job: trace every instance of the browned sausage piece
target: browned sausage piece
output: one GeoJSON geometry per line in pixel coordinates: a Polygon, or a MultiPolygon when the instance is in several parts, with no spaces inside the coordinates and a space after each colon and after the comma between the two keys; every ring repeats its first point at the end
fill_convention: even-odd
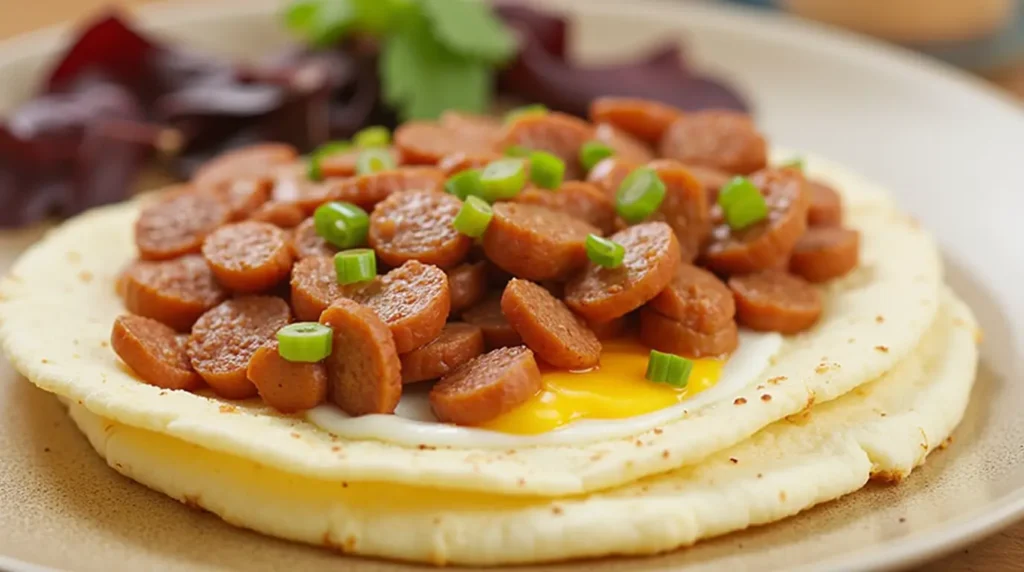
{"type": "Polygon", "coordinates": [[[144,382],[161,388],[190,390],[195,389],[202,385],[202,379],[193,369],[185,350],[182,341],[171,328],[159,322],[145,317],[132,315],[123,315],[115,319],[111,335],[111,346],[115,352],[144,382]]]}
{"type": "Polygon", "coordinates": [[[685,115],[673,122],[662,138],[660,146],[660,155],[683,163],[715,168],[730,173],[746,174],[765,168],[767,161],[767,144],[748,115],[732,111],[710,110],[685,115]]]}
{"type": "Polygon", "coordinates": [[[450,312],[450,294],[447,277],[441,269],[415,261],[410,261],[371,282],[361,285],[352,293],[351,298],[375,311],[390,329],[398,352],[406,353],[424,345],[438,336],[442,330],[450,312]]]}
{"type": "Polygon", "coordinates": [[[465,263],[445,271],[448,277],[451,302],[450,314],[455,315],[480,302],[486,294],[487,286],[487,263],[483,261],[472,263],[465,263]]]}
{"type": "Polygon", "coordinates": [[[607,340],[617,338],[623,336],[627,330],[631,328],[632,324],[631,315],[626,315],[609,321],[601,322],[588,322],[587,326],[595,335],[600,340],[607,340]]]}
{"type": "Polygon", "coordinates": [[[442,113],[439,119],[441,126],[455,132],[461,137],[477,140],[480,144],[481,149],[485,148],[490,149],[494,148],[502,133],[502,126],[500,121],[494,117],[449,110],[442,113]]]}
{"type": "Polygon", "coordinates": [[[302,164],[284,167],[278,169],[274,178],[271,193],[271,200],[278,202],[293,204],[308,214],[312,213],[317,207],[326,202],[339,199],[341,192],[340,188],[346,179],[328,179],[320,182],[310,180],[307,175],[307,167],[302,164]]]}
{"type": "Polygon", "coordinates": [[[551,280],[564,280],[588,263],[584,242],[588,234],[600,234],[600,230],[587,222],[566,216],[561,212],[537,205],[507,202],[493,205],[493,216],[483,237],[484,252],[494,264],[516,276],[536,281],[551,280]]]}
{"type": "Polygon", "coordinates": [[[654,153],[646,144],[638,140],[631,135],[607,123],[601,123],[595,126],[595,139],[604,143],[610,147],[616,156],[624,160],[640,164],[648,162],[654,159],[654,153]]]}
{"type": "Polygon", "coordinates": [[[373,173],[341,180],[336,183],[336,196],[331,199],[354,203],[364,208],[369,209],[393,193],[408,190],[425,190],[442,191],[446,178],[443,172],[433,167],[403,167],[398,169],[373,173]]]}
{"type": "Polygon", "coordinates": [[[687,264],[681,264],[675,273],[669,285],[656,297],[649,302],[648,307],[671,319],[681,322],[687,327],[701,333],[709,334],[718,331],[728,322],[732,322],[735,315],[735,305],[732,293],[726,285],[713,274],[701,268],[687,264]]]}
{"type": "Polygon", "coordinates": [[[205,163],[196,173],[193,178],[193,184],[200,189],[217,189],[233,181],[242,179],[257,180],[268,177],[275,167],[294,162],[297,156],[297,150],[290,145],[277,143],[263,143],[225,152],[205,163]]]}
{"type": "Polygon", "coordinates": [[[222,186],[216,192],[227,205],[229,209],[229,220],[234,221],[246,219],[269,199],[272,185],[270,180],[241,179],[233,181],[222,186]]]}
{"type": "Polygon", "coordinates": [[[472,152],[458,152],[449,154],[440,159],[436,166],[448,177],[466,170],[477,168],[482,168],[493,161],[501,159],[503,156],[496,152],[485,150],[472,152]]]}
{"type": "Polygon", "coordinates": [[[281,228],[290,229],[297,226],[306,219],[306,213],[297,204],[277,201],[268,201],[261,205],[260,207],[250,214],[249,219],[256,221],[267,222],[281,228]]]}
{"type": "Polygon", "coordinates": [[[522,339],[519,334],[510,324],[502,312],[500,300],[500,296],[494,295],[487,298],[482,302],[463,312],[462,317],[464,321],[481,329],[487,349],[517,346],[523,343],[522,339]]]}
{"type": "Polygon", "coordinates": [[[686,169],[690,172],[705,189],[707,195],[708,205],[713,204],[717,201],[718,193],[721,187],[728,183],[732,176],[725,172],[713,168],[696,165],[685,165],[686,169]]]}
{"type": "Polygon", "coordinates": [[[684,114],[677,108],[658,102],[641,99],[614,97],[601,97],[590,103],[589,118],[595,123],[609,123],[643,141],[650,143],[658,143],[665,132],[674,121],[684,114]]]}
{"type": "Polygon", "coordinates": [[[176,330],[187,332],[201,315],[225,299],[226,293],[217,282],[213,273],[203,257],[198,255],[187,255],[176,259],[164,261],[139,261],[132,264],[123,275],[124,303],[129,312],[157,320],[176,330]]]}
{"type": "Polygon", "coordinates": [[[661,351],[694,358],[724,356],[735,350],[738,345],[738,330],[736,322],[730,319],[722,327],[710,332],[700,332],[679,321],[664,316],[648,308],[640,310],[640,340],[649,347],[661,351]]]}
{"type": "Polygon", "coordinates": [[[706,265],[713,271],[724,274],[744,274],[768,268],[777,268],[784,264],[796,243],[807,228],[807,213],[809,206],[809,195],[801,173],[793,169],[769,169],[753,174],[750,178],[751,182],[761,190],[768,207],[768,215],[765,220],[738,231],[732,231],[722,218],[720,206],[716,205],[712,208],[712,218],[716,224],[712,231],[711,240],[704,252],[706,265]]]}
{"type": "Polygon", "coordinates": [[[290,362],[279,355],[278,342],[274,340],[256,350],[248,362],[247,377],[256,387],[261,398],[269,405],[280,412],[288,414],[308,410],[324,402],[327,395],[327,375],[325,366],[321,363],[290,362]]]}
{"type": "Polygon", "coordinates": [[[705,190],[698,180],[694,178],[688,169],[678,162],[667,160],[658,160],[649,164],[666,186],[666,194],[658,211],[650,220],[663,220],[674,230],[680,243],[682,261],[691,262],[696,259],[708,238],[712,227],[710,211],[705,190]]]}
{"type": "Polygon", "coordinates": [[[332,256],[309,256],[298,261],[293,267],[290,281],[292,310],[299,321],[317,321],[323,311],[337,299],[348,297],[355,291],[359,289],[359,285],[342,286],[337,281],[337,275],[332,256]]]}
{"type": "Polygon", "coordinates": [[[395,145],[401,154],[404,163],[422,165],[434,165],[447,155],[462,152],[472,153],[481,150],[481,143],[478,139],[445,127],[436,122],[420,121],[410,121],[403,124],[396,129],[394,135],[395,145]]]}
{"type": "Polygon", "coordinates": [[[609,239],[625,247],[623,263],[615,268],[607,268],[594,264],[589,264],[583,273],[568,283],[565,294],[565,302],[572,310],[593,322],[604,322],[623,316],[649,301],[669,285],[680,262],[680,247],[677,239],[670,226],[660,222],[649,222],[633,226],[612,235],[609,239]]]}
{"type": "Polygon", "coordinates": [[[402,390],[401,365],[395,345],[388,327],[372,310],[348,299],[340,299],[324,311],[319,323],[332,327],[333,333],[332,353],[325,361],[330,389],[328,393],[332,401],[348,414],[356,415],[393,413],[399,402],[402,390]]]}
{"type": "Polygon", "coordinates": [[[758,273],[730,277],[728,284],[735,297],[737,312],[737,322],[754,330],[779,332],[785,334],[794,334],[807,329],[814,325],[822,312],[822,297],[818,290],[802,279],[782,271],[774,270],[766,270],[758,273]]]}
{"type": "Polygon", "coordinates": [[[613,232],[616,228],[617,213],[614,202],[595,184],[579,181],[565,181],[557,191],[552,191],[533,188],[524,189],[516,198],[516,202],[539,205],[563,212],[580,220],[587,222],[596,227],[606,234],[613,232]]]}
{"type": "Polygon", "coordinates": [[[813,283],[822,282],[843,276],[857,266],[859,257],[859,235],[858,231],[837,227],[815,227],[807,230],[797,243],[789,260],[789,268],[791,272],[813,283]]]}
{"type": "Polygon", "coordinates": [[[579,162],[579,150],[583,143],[594,138],[594,129],[588,122],[563,113],[549,112],[544,114],[530,114],[521,116],[505,126],[499,145],[500,151],[516,145],[532,150],[541,150],[549,152],[561,158],[565,163],[565,176],[567,180],[581,179],[584,172],[579,162]]]}
{"type": "Polygon", "coordinates": [[[332,256],[337,252],[337,248],[330,244],[317,233],[315,227],[314,219],[310,216],[294,229],[291,239],[293,251],[298,259],[307,258],[313,256],[332,256]]]}
{"type": "Polygon", "coordinates": [[[256,386],[246,377],[249,360],[258,348],[272,340],[279,329],[289,323],[291,313],[286,302],[280,298],[268,296],[244,296],[225,301],[204,314],[194,325],[186,347],[192,366],[217,394],[228,399],[244,399],[257,395],[256,386]]]}
{"type": "Polygon", "coordinates": [[[808,214],[808,225],[813,226],[840,226],[842,221],[842,205],[841,198],[836,191],[822,183],[808,180],[807,183],[811,196],[808,214]]]}
{"type": "Polygon", "coordinates": [[[446,324],[439,336],[424,346],[400,356],[402,379],[403,384],[441,378],[459,366],[476,357],[484,352],[484,341],[480,328],[466,323],[453,322],[446,324]]]}
{"type": "Polygon", "coordinates": [[[380,260],[389,266],[396,267],[412,259],[444,268],[451,267],[463,261],[469,252],[473,240],[456,230],[452,223],[462,207],[462,201],[450,194],[427,190],[412,190],[392,194],[374,208],[369,221],[368,241],[380,260]]]}
{"type": "Polygon", "coordinates": [[[204,239],[208,234],[227,221],[229,217],[229,208],[215,193],[203,193],[188,189],[175,191],[143,209],[135,225],[135,239],[141,258],[148,260],[162,260],[174,258],[186,254],[199,252],[204,239]]]}
{"type": "Polygon", "coordinates": [[[614,156],[602,160],[590,170],[586,179],[587,182],[595,184],[605,193],[609,200],[614,201],[620,185],[625,178],[639,165],[614,156]]]}
{"type": "MultiPolygon", "coordinates": [[[[364,149],[354,148],[349,150],[338,153],[325,156],[320,158],[320,170],[323,177],[350,177],[356,175],[356,165],[359,157],[364,149]]],[[[396,165],[401,164],[401,154],[396,148],[390,147],[387,150],[396,165]]]]}
{"type": "Polygon", "coordinates": [[[293,260],[293,256],[287,233],[281,229],[268,223],[255,221],[244,221],[223,226],[208,236],[203,243],[202,252],[218,281],[227,288],[241,293],[256,293],[270,288],[286,278],[289,274],[293,260]]]}
{"type": "Polygon", "coordinates": [[[501,298],[501,310],[509,322],[520,335],[527,346],[546,362],[558,368],[578,370],[592,368],[598,364],[601,351],[601,345],[594,333],[559,300],[542,287],[526,280],[512,279],[506,287],[501,298]]]}
{"type": "Polygon", "coordinates": [[[493,350],[462,365],[440,380],[430,391],[429,400],[434,413],[440,421],[462,425],[471,425],[483,423],[513,409],[526,401],[542,387],[541,375],[532,351],[522,346],[493,350]]]}

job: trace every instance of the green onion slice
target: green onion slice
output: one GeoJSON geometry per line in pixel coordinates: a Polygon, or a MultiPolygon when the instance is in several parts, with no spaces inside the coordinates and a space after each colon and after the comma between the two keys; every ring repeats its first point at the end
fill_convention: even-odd
{"type": "Polygon", "coordinates": [[[520,145],[511,145],[504,150],[504,155],[508,157],[525,158],[530,155],[530,151],[527,147],[520,145]]]}
{"type": "Polygon", "coordinates": [[[607,268],[615,268],[621,265],[624,258],[625,250],[622,245],[594,234],[589,234],[586,238],[585,243],[585,247],[588,258],[594,263],[607,268]]]}
{"type": "Polygon", "coordinates": [[[768,214],[768,208],[766,202],[759,189],[748,179],[738,175],[732,179],[720,189],[717,201],[722,208],[726,223],[734,230],[741,230],[765,219],[768,214]]]}
{"type": "Polygon", "coordinates": [[[518,195],[526,183],[526,168],[525,161],[518,159],[502,159],[489,163],[481,173],[482,197],[489,202],[511,199],[518,195]]]}
{"type": "Polygon", "coordinates": [[[645,377],[650,381],[667,384],[679,388],[686,388],[693,366],[693,362],[686,358],[673,354],[660,352],[656,350],[651,350],[645,377]]]}
{"type": "Polygon", "coordinates": [[[455,196],[464,201],[468,196],[479,196],[483,194],[483,187],[481,181],[481,172],[477,169],[468,169],[451,176],[445,184],[445,191],[455,196]]]}
{"type": "Polygon", "coordinates": [[[530,115],[542,115],[547,113],[548,111],[547,107],[541,104],[534,104],[520,107],[510,110],[504,117],[504,122],[507,124],[511,123],[522,117],[530,115]]]}
{"type": "Polygon", "coordinates": [[[287,361],[313,363],[318,362],[326,358],[331,354],[333,338],[333,333],[330,327],[314,322],[300,322],[287,325],[278,330],[276,335],[278,342],[278,351],[280,356],[287,361]]]}
{"type": "Polygon", "coordinates": [[[593,140],[583,143],[579,150],[579,157],[580,163],[584,170],[588,172],[599,162],[604,159],[613,155],[614,151],[611,147],[600,141],[593,140]]]}
{"type": "Polygon", "coordinates": [[[365,243],[369,225],[369,216],[364,210],[354,204],[343,202],[328,202],[317,208],[314,213],[314,228],[317,234],[326,241],[338,248],[343,249],[356,247],[365,243]]]}
{"type": "Polygon", "coordinates": [[[362,151],[358,157],[356,163],[356,174],[363,175],[396,168],[395,160],[387,149],[372,148],[362,151]]]}
{"type": "Polygon", "coordinates": [[[493,211],[488,203],[476,196],[468,196],[455,218],[453,222],[453,227],[459,232],[467,236],[474,238],[482,236],[486,230],[493,216],[493,211]]]}
{"type": "Polygon", "coordinates": [[[380,126],[373,126],[362,129],[353,136],[353,141],[358,148],[364,149],[386,147],[390,144],[391,138],[390,132],[386,127],[380,126]]]}
{"type": "Polygon", "coordinates": [[[335,255],[334,260],[338,283],[344,285],[372,280],[376,275],[376,259],[374,250],[363,248],[341,251],[335,255]]]}
{"type": "Polygon", "coordinates": [[[621,217],[631,224],[640,222],[656,211],[660,206],[666,194],[666,187],[654,170],[648,167],[639,167],[631,172],[621,183],[616,195],[616,210],[621,217]]]}
{"type": "Polygon", "coordinates": [[[322,158],[348,151],[352,148],[352,144],[347,141],[334,141],[323,144],[309,154],[307,175],[310,180],[319,181],[323,179],[321,167],[322,158]]]}
{"type": "Polygon", "coordinates": [[[564,178],[565,168],[565,162],[560,158],[548,152],[542,151],[529,152],[530,170],[530,178],[535,185],[542,188],[551,189],[556,189],[560,187],[564,178]]]}

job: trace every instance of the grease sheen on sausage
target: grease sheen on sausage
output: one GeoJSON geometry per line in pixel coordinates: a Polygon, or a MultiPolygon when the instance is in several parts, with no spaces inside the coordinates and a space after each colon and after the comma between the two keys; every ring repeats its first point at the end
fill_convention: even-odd
{"type": "Polygon", "coordinates": [[[472,244],[472,239],[456,230],[453,223],[462,206],[462,201],[450,194],[433,191],[411,190],[392,194],[374,208],[369,221],[368,241],[380,260],[391,266],[399,266],[407,261],[414,260],[444,268],[453,266],[465,260],[472,244]]]}
{"type": "Polygon", "coordinates": [[[684,114],[680,109],[658,102],[641,99],[617,97],[600,97],[592,102],[589,111],[590,120],[596,123],[606,122],[646,142],[657,143],[672,123],[684,114]]]}
{"type": "Polygon", "coordinates": [[[302,259],[315,256],[332,256],[339,250],[329,243],[316,232],[314,217],[310,217],[302,221],[293,231],[291,237],[292,248],[295,255],[298,259],[302,259]]]}
{"type": "Polygon", "coordinates": [[[203,243],[202,252],[213,273],[221,284],[236,292],[255,293],[267,290],[288,277],[292,267],[293,255],[288,235],[281,229],[269,223],[254,221],[244,221],[223,226],[207,236],[203,243]]]}
{"type": "Polygon", "coordinates": [[[609,234],[617,228],[617,215],[614,202],[595,184],[579,181],[566,181],[556,190],[526,188],[515,198],[515,202],[538,205],[562,212],[597,227],[602,233],[609,234]]]}

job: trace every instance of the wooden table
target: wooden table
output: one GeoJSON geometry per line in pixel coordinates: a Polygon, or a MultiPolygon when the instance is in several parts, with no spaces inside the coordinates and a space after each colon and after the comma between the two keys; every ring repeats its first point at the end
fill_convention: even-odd
{"type": "MultiPolygon", "coordinates": [[[[918,572],[949,572],[958,571],[996,572],[1022,569],[1024,560],[1024,522],[938,561],[921,568],[918,572]]],[[[107,0],[35,0],[27,3],[18,3],[17,9],[7,10],[4,18],[0,19],[0,40],[23,32],[85,16],[112,3],[107,0]]],[[[125,6],[141,5],[154,0],[115,0],[117,4],[125,6]]],[[[1010,83],[1015,81],[1020,95],[1024,98],[1024,84],[1021,80],[1022,73],[1008,79],[1010,83]]]]}

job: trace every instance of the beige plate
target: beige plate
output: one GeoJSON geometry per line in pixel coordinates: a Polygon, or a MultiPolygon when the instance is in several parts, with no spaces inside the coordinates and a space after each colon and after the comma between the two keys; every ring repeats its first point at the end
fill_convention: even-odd
{"type": "MultiPolygon", "coordinates": [[[[872,570],[907,566],[931,558],[1009,523],[1024,512],[1024,380],[1020,379],[1024,332],[1024,259],[1017,247],[1024,205],[1024,113],[967,78],[917,58],[843,34],[777,17],[712,7],[633,0],[622,2],[557,0],[545,4],[568,6],[579,14],[575,45],[588,57],[614,56],[645,47],[658,38],[686,37],[689,56],[701,67],[732,79],[751,96],[760,121],[774,141],[834,158],[888,186],[911,212],[937,233],[947,253],[950,282],[975,310],[986,332],[979,380],[968,412],[951,445],[899,487],[875,486],[782,523],[733,535],[659,558],[587,562],[587,570],[725,570],[812,569],[872,570]]],[[[31,570],[41,566],[80,570],[221,569],[271,570],[288,569],[404,570],[412,567],[372,561],[346,560],[325,551],[281,542],[236,529],[121,478],[101,462],[63,414],[56,400],[38,391],[3,364],[0,381],[0,568],[31,570]]],[[[252,1],[229,4],[176,4],[142,11],[153,27],[200,47],[236,55],[257,55],[280,47],[286,39],[275,18],[277,1],[252,1]]],[[[14,104],[32,89],[63,36],[49,31],[0,45],[0,110],[14,104]]],[[[39,233],[29,231],[0,237],[2,268],[39,233]]],[[[560,570],[575,568],[569,564],[535,569],[560,570]]]]}

